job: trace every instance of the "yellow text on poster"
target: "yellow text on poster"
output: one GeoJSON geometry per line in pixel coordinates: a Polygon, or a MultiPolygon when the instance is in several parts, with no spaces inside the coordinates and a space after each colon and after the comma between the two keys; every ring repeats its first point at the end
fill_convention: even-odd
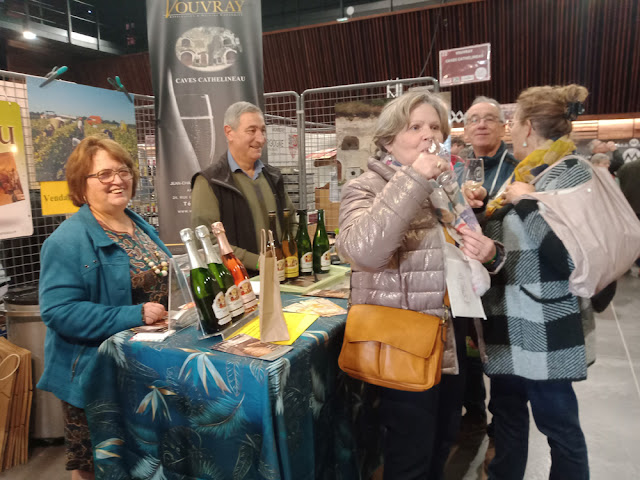
{"type": "Polygon", "coordinates": [[[80,209],[71,202],[69,195],[68,186],[67,181],[49,181],[40,183],[41,191],[42,213],[44,215],[58,215],[75,213],[80,209]]]}

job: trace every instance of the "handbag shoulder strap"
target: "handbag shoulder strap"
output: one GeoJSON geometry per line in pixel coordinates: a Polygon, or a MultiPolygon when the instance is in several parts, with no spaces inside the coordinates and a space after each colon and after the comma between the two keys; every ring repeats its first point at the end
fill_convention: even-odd
{"type": "Polygon", "coordinates": [[[538,174],[530,183],[531,185],[535,185],[540,179],[552,169],[556,167],[565,161],[571,159],[578,159],[582,163],[588,166],[589,170],[593,168],[592,164],[587,159],[580,155],[576,154],[571,154],[561,158],[538,174]]]}

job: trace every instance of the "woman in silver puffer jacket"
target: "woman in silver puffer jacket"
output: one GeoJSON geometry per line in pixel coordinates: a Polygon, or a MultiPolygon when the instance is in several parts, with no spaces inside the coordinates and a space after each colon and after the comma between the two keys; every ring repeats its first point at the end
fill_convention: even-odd
{"type": "MultiPolygon", "coordinates": [[[[340,254],[349,259],[352,267],[351,304],[368,304],[407,309],[439,316],[444,315],[445,277],[445,261],[442,246],[446,240],[429,199],[432,189],[428,182],[450,167],[447,162],[427,151],[434,141],[443,142],[449,132],[447,108],[437,96],[423,92],[408,92],[386,105],[380,116],[373,140],[379,151],[368,163],[369,171],[348,183],[343,189],[337,245],[340,254]]],[[[442,478],[445,461],[458,432],[464,388],[464,367],[466,322],[447,321],[447,343],[443,359],[443,375],[440,384],[424,392],[410,392],[381,388],[381,421],[385,428],[384,451],[384,479],[424,479],[437,480],[442,478]]],[[[484,262],[495,257],[496,250],[494,243],[482,235],[466,229],[461,232],[464,245],[461,250],[470,258],[484,262]]]]}

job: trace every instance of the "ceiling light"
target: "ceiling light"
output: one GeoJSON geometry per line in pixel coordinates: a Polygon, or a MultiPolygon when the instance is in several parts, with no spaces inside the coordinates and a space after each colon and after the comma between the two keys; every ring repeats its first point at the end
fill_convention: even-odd
{"type": "Polygon", "coordinates": [[[28,30],[25,30],[23,33],[23,37],[26,39],[31,40],[35,39],[37,37],[36,34],[28,30]]]}
{"type": "Polygon", "coordinates": [[[337,18],[336,21],[339,22],[344,22],[348,21],[349,18],[347,17],[340,17],[342,18],[337,18]]]}

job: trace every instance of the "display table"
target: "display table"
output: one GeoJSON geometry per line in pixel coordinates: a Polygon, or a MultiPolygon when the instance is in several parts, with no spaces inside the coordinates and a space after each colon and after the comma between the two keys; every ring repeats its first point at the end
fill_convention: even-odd
{"type": "MultiPolygon", "coordinates": [[[[349,378],[336,366],[344,331],[345,315],[320,318],[293,344],[293,350],[272,362],[209,350],[218,339],[198,339],[198,331],[190,326],[160,343],[129,342],[132,332],[121,332],[103,343],[94,364],[93,384],[87,387],[86,410],[93,441],[96,478],[121,479],[127,478],[271,479],[365,479],[379,463],[380,441],[375,410],[371,406],[377,393],[375,388],[349,378]]],[[[284,293],[281,300],[285,306],[305,298],[284,293]]],[[[336,303],[346,308],[346,300],[334,299],[336,303]]]]}

